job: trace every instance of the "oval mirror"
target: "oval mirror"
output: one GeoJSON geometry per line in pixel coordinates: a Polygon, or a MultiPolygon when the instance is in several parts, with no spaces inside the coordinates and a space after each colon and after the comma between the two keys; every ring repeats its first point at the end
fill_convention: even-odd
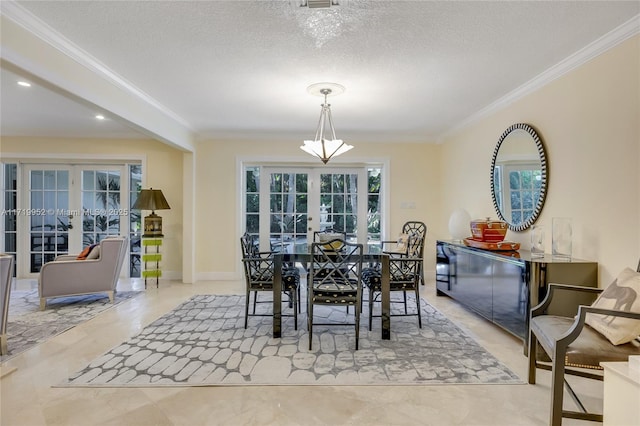
{"type": "Polygon", "coordinates": [[[517,231],[523,231],[530,227],[537,220],[545,201],[547,185],[547,162],[543,143],[537,132],[529,124],[518,123],[509,127],[500,137],[493,154],[491,168],[491,192],[493,203],[499,218],[507,223],[510,230],[517,231]]]}

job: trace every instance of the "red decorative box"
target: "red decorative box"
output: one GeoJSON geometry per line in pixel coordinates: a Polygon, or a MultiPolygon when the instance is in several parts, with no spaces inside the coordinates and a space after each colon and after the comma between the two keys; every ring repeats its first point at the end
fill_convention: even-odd
{"type": "Polygon", "coordinates": [[[470,224],[473,239],[477,241],[490,242],[499,242],[504,240],[508,229],[506,222],[495,220],[490,220],[490,217],[485,219],[480,219],[471,221],[470,224]]]}

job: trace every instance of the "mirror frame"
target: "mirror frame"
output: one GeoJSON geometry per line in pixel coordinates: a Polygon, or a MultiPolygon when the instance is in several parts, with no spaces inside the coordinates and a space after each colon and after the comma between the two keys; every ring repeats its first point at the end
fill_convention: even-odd
{"type": "Polygon", "coordinates": [[[539,135],[533,127],[525,123],[516,123],[507,128],[500,137],[492,155],[490,178],[492,202],[500,220],[506,222],[510,230],[519,232],[527,229],[534,224],[540,214],[546,199],[548,180],[547,159],[545,149],[542,140],[539,135]],[[494,173],[499,150],[501,146],[510,133],[518,129],[526,131],[532,138],[536,146],[541,164],[541,182],[540,195],[534,208],[533,214],[526,220],[520,224],[515,225],[505,218],[499,208],[495,192],[494,179],[494,173]]]}

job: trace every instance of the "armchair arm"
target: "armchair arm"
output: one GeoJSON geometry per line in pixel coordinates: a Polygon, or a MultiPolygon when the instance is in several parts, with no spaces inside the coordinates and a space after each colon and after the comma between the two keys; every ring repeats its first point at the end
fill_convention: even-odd
{"type": "Polygon", "coordinates": [[[54,261],[65,261],[78,260],[77,257],[79,255],[74,255],[68,254],[66,255],[60,255],[55,258],[54,261]]]}
{"type": "Polygon", "coordinates": [[[550,283],[548,289],[547,293],[545,297],[538,305],[534,306],[531,310],[531,316],[532,318],[542,314],[546,311],[550,304],[551,304],[553,295],[556,290],[564,291],[599,294],[604,290],[603,289],[594,287],[588,287],[565,284],[550,283]]]}
{"type": "Polygon", "coordinates": [[[577,339],[584,327],[587,313],[600,314],[610,316],[629,318],[637,320],[640,320],[640,313],[631,312],[616,310],[580,305],[578,308],[578,313],[576,317],[576,320],[569,330],[559,337],[557,341],[557,345],[566,348],[569,344],[577,339]]]}

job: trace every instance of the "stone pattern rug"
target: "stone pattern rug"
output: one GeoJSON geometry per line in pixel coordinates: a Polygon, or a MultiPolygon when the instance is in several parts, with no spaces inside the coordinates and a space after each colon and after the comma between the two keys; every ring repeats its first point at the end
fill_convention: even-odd
{"type": "MultiPolygon", "coordinates": [[[[234,385],[329,385],[460,384],[464,383],[495,384],[523,383],[516,375],[439,312],[422,299],[423,329],[418,328],[417,317],[392,317],[392,340],[381,340],[380,318],[374,318],[374,329],[368,332],[368,311],[362,313],[359,351],[355,351],[354,326],[314,326],[313,349],[309,352],[306,314],[299,315],[299,328],[295,331],[292,317],[283,318],[283,338],[273,339],[271,316],[249,317],[249,327],[244,330],[244,296],[197,295],[193,297],[144,328],[141,333],[109,351],[72,376],[62,386],[100,386],[123,387],[234,385]]],[[[316,322],[339,321],[347,315],[344,307],[315,306],[316,322]]],[[[258,304],[265,314],[269,312],[270,303],[258,304]]]]}
{"type": "Polygon", "coordinates": [[[98,314],[116,305],[142,293],[138,291],[122,291],[116,293],[114,303],[110,302],[106,294],[97,294],[52,298],[47,300],[47,308],[40,312],[38,290],[20,291],[11,290],[7,328],[8,354],[0,357],[0,361],[5,361],[29,349],[35,345],[43,342],[77,325],[93,318],[98,314]]]}

